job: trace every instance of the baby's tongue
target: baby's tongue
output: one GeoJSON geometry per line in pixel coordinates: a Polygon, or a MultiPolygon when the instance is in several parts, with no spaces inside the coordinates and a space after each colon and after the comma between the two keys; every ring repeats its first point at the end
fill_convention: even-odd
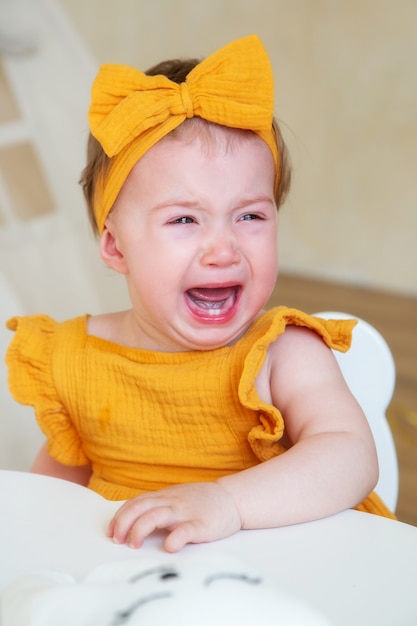
{"type": "Polygon", "coordinates": [[[187,291],[188,296],[194,303],[197,306],[210,309],[222,307],[229,299],[235,300],[236,287],[230,286],[231,287],[207,288],[195,288],[187,291]]]}

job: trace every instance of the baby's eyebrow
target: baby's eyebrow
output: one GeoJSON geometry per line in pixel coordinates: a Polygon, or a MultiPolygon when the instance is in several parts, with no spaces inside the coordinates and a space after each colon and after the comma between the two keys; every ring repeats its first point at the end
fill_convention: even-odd
{"type": "Polygon", "coordinates": [[[262,582],[262,578],[258,577],[252,577],[244,573],[222,572],[223,573],[214,574],[208,577],[204,581],[204,585],[207,586],[211,585],[214,582],[225,579],[229,579],[238,580],[250,584],[259,584],[262,582]]]}

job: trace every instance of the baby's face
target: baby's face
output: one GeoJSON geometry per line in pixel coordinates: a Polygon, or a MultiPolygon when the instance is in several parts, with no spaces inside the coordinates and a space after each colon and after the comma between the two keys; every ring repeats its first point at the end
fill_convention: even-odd
{"type": "Polygon", "coordinates": [[[212,129],[213,139],[165,137],[145,154],[131,171],[107,220],[101,243],[101,255],[110,267],[126,275],[131,301],[142,331],[141,348],[166,351],[176,351],[217,348],[231,343],[244,332],[266,303],[274,288],[277,274],[277,212],[274,197],[274,163],[269,147],[255,134],[234,135],[232,130],[212,129]]]}
{"type": "Polygon", "coordinates": [[[167,561],[143,558],[107,563],[95,569],[80,583],[69,576],[52,572],[40,572],[21,578],[5,592],[3,604],[2,623],[8,626],[69,626],[156,626],[168,624],[176,626],[254,626],[259,623],[268,626],[283,624],[287,626],[330,626],[324,618],[278,589],[270,587],[254,568],[226,555],[216,555],[209,557],[183,556],[167,561]]]}

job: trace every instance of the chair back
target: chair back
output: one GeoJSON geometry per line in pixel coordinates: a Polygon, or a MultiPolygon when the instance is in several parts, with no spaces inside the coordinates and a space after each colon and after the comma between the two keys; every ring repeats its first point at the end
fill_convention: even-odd
{"type": "MultiPolygon", "coordinates": [[[[366,321],[355,317],[358,321],[358,325],[354,328],[351,348],[345,353],[333,351],[346,381],[351,391],[361,406],[369,422],[375,441],[378,456],[380,475],[375,490],[389,508],[394,512],[397,504],[399,482],[398,461],[393,436],[386,416],[386,412],[394,391],[396,374],[394,359],[386,341],[378,331],[366,321]]],[[[343,312],[324,311],[313,315],[327,319],[346,319],[354,317],[343,312]]]]}

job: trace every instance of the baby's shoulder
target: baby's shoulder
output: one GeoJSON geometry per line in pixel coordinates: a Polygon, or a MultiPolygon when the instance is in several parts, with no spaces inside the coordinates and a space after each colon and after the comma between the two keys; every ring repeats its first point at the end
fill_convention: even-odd
{"type": "Polygon", "coordinates": [[[271,386],[274,386],[276,392],[278,386],[283,385],[287,388],[296,374],[301,359],[304,363],[306,358],[310,359],[310,352],[314,349],[322,350],[327,348],[319,336],[313,331],[308,328],[292,325],[286,327],[284,331],[270,343],[267,349],[264,362],[260,370],[256,380],[256,388],[261,399],[269,404],[273,403],[271,386]]]}
{"type": "Polygon", "coordinates": [[[321,336],[311,329],[306,327],[293,325],[288,325],[283,332],[274,339],[270,344],[266,354],[265,367],[270,377],[273,372],[280,370],[287,373],[296,371],[293,369],[299,366],[300,361],[304,363],[308,362],[313,364],[315,359],[320,357],[321,353],[330,351],[328,347],[323,340],[321,336]]]}
{"type": "Polygon", "coordinates": [[[69,341],[73,338],[83,336],[86,331],[86,315],[79,317],[63,321],[58,321],[47,315],[41,314],[21,316],[16,316],[8,320],[6,324],[7,328],[14,332],[13,344],[32,342],[37,345],[39,349],[44,350],[43,344],[54,344],[63,338],[65,342],[69,341]]]}
{"type": "Polygon", "coordinates": [[[308,314],[298,310],[284,307],[278,307],[267,313],[264,317],[267,326],[262,342],[268,345],[268,357],[271,362],[281,362],[299,356],[329,354],[329,348],[345,352],[351,346],[352,331],[356,323],[355,319],[326,319],[308,314]]]}

